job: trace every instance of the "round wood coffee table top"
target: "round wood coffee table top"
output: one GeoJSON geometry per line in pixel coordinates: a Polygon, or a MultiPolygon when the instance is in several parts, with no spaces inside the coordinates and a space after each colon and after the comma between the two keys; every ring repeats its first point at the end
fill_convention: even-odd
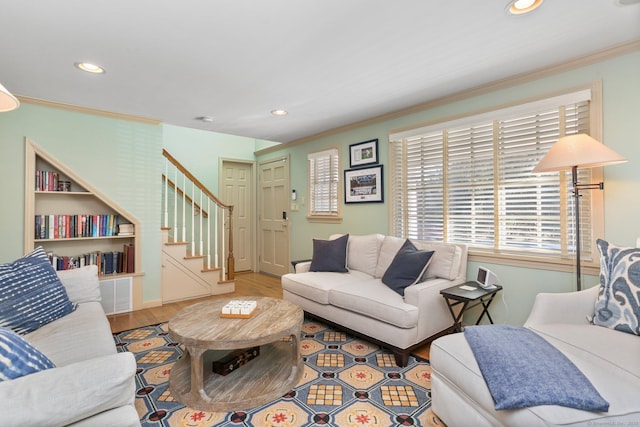
{"type": "Polygon", "coordinates": [[[180,402],[195,409],[207,411],[227,411],[240,410],[261,405],[282,396],[299,382],[304,371],[299,344],[301,327],[304,317],[302,308],[288,301],[265,297],[245,297],[232,299],[256,301],[257,306],[250,318],[220,318],[222,308],[232,298],[222,298],[195,304],[180,311],[169,322],[169,333],[173,339],[185,345],[185,354],[172,366],[169,383],[172,395],[180,402]],[[213,373],[212,362],[220,360],[232,350],[251,348],[260,345],[260,354],[245,365],[226,374],[213,373]]]}
{"type": "Polygon", "coordinates": [[[264,297],[238,297],[233,300],[248,300],[257,302],[257,307],[250,318],[246,319],[226,318],[220,318],[221,308],[233,298],[219,298],[214,300],[197,303],[182,310],[169,321],[169,332],[178,341],[190,347],[196,347],[212,349],[237,349],[255,346],[273,342],[290,333],[291,329],[302,323],[304,315],[302,308],[286,300],[264,297]]]}

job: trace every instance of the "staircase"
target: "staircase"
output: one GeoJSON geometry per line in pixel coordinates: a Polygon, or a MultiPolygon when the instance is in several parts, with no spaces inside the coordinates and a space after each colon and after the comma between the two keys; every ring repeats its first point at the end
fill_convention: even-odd
{"type": "Polygon", "coordinates": [[[232,292],[235,291],[232,224],[233,206],[224,204],[167,151],[163,149],[164,163],[164,171],[162,175],[163,194],[162,235],[162,299],[164,303],[232,292]]]}

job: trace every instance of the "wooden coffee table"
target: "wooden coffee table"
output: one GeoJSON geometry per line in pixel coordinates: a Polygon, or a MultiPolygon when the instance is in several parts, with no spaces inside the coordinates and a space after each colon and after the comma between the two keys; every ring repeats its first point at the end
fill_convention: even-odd
{"type": "Polygon", "coordinates": [[[251,300],[257,302],[257,308],[249,319],[220,318],[221,309],[232,298],[221,298],[192,305],[178,312],[169,322],[169,333],[174,340],[184,345],[187,351],[174,365],[170,374],[169,384],[171,392],[178,401],[194,409],[214,412],[243,410],[275,400],[289,391],[299,382],[303,372],[303,365],[299,347],[299,340],[303,316],[303,309],[288,301],[265,297],[242,297],[233,300],[251,300]],[[261,345],[259,356],[225,376],[213,372],[212,363],[234,350],[249,348],[261,345]]]}

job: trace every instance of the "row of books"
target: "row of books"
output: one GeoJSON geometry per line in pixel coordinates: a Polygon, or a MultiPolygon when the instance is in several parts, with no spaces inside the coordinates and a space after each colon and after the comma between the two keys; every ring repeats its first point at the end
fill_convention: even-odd
{"type": "Polygon", "coordinates": [[[35,191],[70,191],[70,181],[64,181],[60,180],[60,176],[58,172],[42,170],[37,170],[35,180],[35,191]]]}
{"type": "MultiPolygon", "coordinates": [[[[118,215],[113,214],[97,215],[91,215],[82,214],[78,215],[35,215],[35,239],[58,239],[84,237],[92,237],[115,236],[119,234],[118,215]]],[[[132,231],[123,234],[126,235],[133,235],[132,231]]]]}
{"type": "Polygon", "coordinates": [[[122,273],[135,273],[135,248],[133,244],[124,245],[123,252],[115,251],[96,251],[77,256],[62,256],[49,252],[48,255],[50,261],[55,270],[65,270],[83,267],[89,265],[97,265],[99,270],[99,275],[106,275],[122,273]]]}

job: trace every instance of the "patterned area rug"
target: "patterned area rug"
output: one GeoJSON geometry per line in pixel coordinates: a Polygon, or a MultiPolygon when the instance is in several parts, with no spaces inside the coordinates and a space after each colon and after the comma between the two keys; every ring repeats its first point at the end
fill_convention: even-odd
{"type": "Polygon", "coordinates": [[[249,410],[233,412],[205,412],[185,407],[173,398],[168,385],[169,374],[174,362],[184,353],[184,348],[169,337],[166,323],[113,334],[119,351],[129,351],[135,354],[138,366],[136,377],[137,388],[135,404],[143,426],[227,426],[231,427],[250,426],[432,426],[442,425],[430,410],[431,369],[427,360],[411,356],[407,367],[399,368],[390,352],[317,322],[305,320],[301,335],[301,351],[305,365],[303,377],[295,388],[279,399],[249,410]]]}

